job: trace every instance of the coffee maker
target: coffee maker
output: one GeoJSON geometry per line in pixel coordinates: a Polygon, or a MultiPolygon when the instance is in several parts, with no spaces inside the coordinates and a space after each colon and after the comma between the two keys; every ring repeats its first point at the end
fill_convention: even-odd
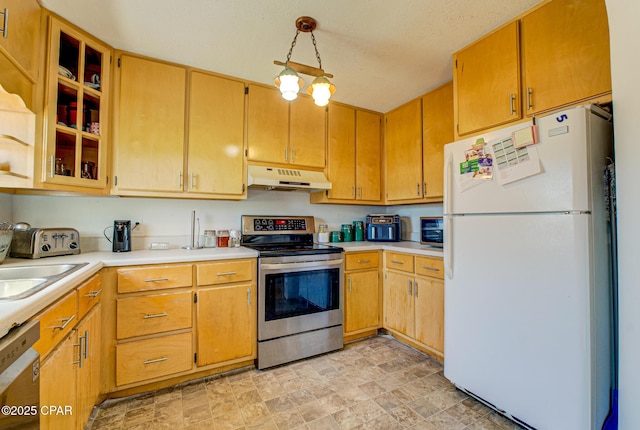
{"type": "Polygon", "coordinates": [[[127,252],[131,251],[131,220],[115,220],[113,228],[112,251],[115,252],[127,252]]]}

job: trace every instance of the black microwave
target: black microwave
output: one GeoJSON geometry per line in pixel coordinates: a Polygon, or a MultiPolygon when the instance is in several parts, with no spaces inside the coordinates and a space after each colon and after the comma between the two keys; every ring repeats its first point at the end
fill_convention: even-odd
{"type": "Polygon", "coordinates": [[[443,246],[443,217],[420,217],[420,240],[421,244],[442,248],[443,246]]]}

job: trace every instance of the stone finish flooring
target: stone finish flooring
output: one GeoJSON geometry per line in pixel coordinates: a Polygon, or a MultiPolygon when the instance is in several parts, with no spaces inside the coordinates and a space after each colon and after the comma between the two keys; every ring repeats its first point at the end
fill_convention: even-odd
{"type": "Polygon", "coordinates": [[[522,428],[456,389],[443,375],[443,365],[429,357],[408,347],[388,336],[379,336],[347,345],[344,350],[261,371],[253,369],[229,375],[214,376],[161,390],[121,399],[108,400],[94,410],[86,430],[223,429],[258,429],[263,430],[306,429],[394,429],[501,430],[522,428]]]}

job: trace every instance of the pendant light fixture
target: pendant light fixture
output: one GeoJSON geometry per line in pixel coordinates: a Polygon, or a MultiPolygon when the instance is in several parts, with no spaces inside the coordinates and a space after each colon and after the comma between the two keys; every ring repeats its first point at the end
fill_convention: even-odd
{"type": "Polygon", "coordinates": [[[286,67],[274,80],[274,85],[279,88],[284,99],[290,101],[295,100],[300,89],[304,83],[298,73],[316,77],[307,90],[314,100],[315,104],[319,106],[326,106],[331,96],[336,90],[335,86],[328,80],[334,76],[324,72],[313,32],[318,24],[314,18],[304,16],[296,19],[296,27],[297,29],[285,62],[275,60],[274,64],[286,67]],[[318,68],[290,61],[293,49],[296,44],[297,38],[300,32],[310,33],[316,56],[318,63],[318,68]]]}

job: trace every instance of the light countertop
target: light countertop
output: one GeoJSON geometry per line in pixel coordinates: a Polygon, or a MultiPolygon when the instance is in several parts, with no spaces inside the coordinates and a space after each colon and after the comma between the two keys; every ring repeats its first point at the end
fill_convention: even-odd
{"type": "MultiPolygon", "coordinates": [[[[10,328],[23,323],[85,281],[104,267],[114,267],[153,264],[158,264],[246,258],[256,258],[259,253],[248,248],[241,247],[237,248],[207,248],[196,250],[170,249],[166,250],[139,250],[125,253],[101,252],[91,252],[75,255],[37,259],[21,259],[9,258],[4,261],[0,267],[58,264],[88,263],[87,265],[29,297],[13,301],[0,301],[0,337],[4,336],[10,328]]],[[[442,250],[425,246],[415,242],[362,242],[328,243],[332,245],[341,247],[347,252],[353,252],[373,250],[389,250],[438,257],[442,257],[442,250]]]]}

